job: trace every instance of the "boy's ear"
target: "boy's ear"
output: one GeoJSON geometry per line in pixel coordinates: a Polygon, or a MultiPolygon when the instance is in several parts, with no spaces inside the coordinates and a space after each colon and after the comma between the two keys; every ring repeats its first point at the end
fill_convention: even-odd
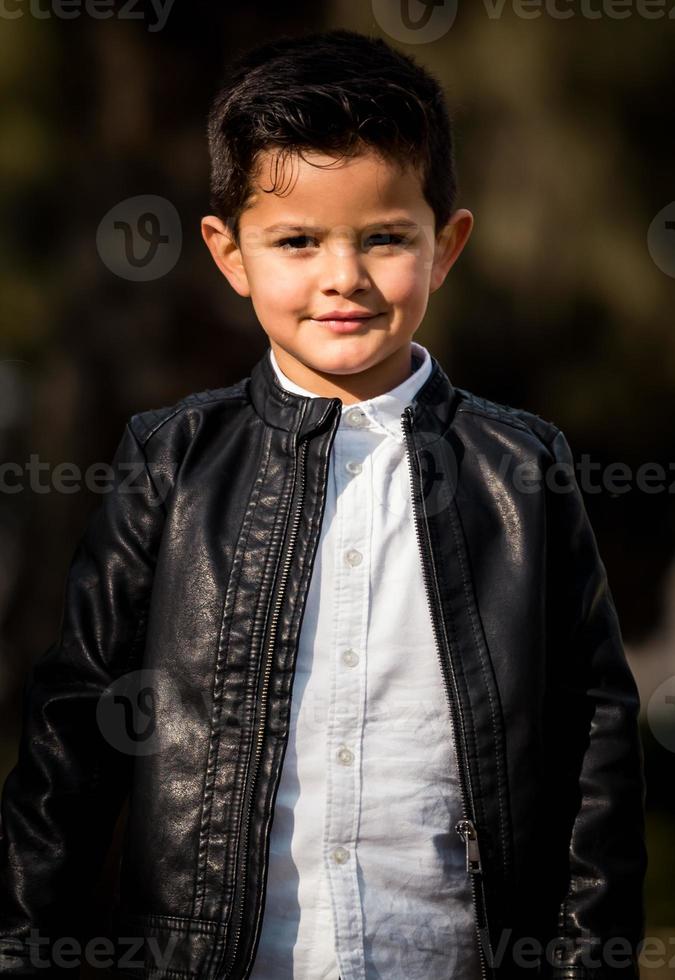
{"type": "Polygon", "coordinates": [[[218,216],[210,215],[202,218],[201,223],[201,233],[214,261],[235,291],[240,295],[246,297],[251,295],[247,274],[244,265],[240,248],[226,224],[218,216]]]}
{"type": "Polygon", "coordinates": [[[473,228],[474,220],[472,213],[466,209],[457,209],[436,237],[435,250],[430,281],[430,292],[437,290],[443,283],[449,271],[458,258],[467,242],[473,228]]]}

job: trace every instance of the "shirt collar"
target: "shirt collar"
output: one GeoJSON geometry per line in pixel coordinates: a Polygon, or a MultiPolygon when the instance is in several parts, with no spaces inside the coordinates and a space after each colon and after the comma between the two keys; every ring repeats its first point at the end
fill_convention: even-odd
{"type": "MultiPolygon", "coordinates": [[[[340,426],[347,412],[357,407],[365,414],[373,427],[385,431],[399,442],[404,442],[404,437],[401,425],[401,416],[405,408],[412,403],[417,392],[429,377],[432,369],[432,361],[428,350],[421,344],[411,340],[411,351],[414,369],[407,378],[394,388],[377,396],[348,405],[342,404],[340,426]]],[[[282,372],[271,347],[269,347],[269,358],[280,383],[285,389],[300,395],[314,398],[319,397],[316,393],[297,385],[282,372]]]]}

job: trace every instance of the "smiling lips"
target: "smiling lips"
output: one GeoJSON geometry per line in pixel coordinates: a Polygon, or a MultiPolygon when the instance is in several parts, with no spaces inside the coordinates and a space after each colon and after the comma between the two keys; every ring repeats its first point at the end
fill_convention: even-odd
{"type": "Polygon", "coordinates": [[[358,331],[365,323],[379,315],[371,313],[367,311],[360,311],[359,310],[342,312],[338,311],[332,311],[314,319],[336,333],[350,333],[358,331]]]}

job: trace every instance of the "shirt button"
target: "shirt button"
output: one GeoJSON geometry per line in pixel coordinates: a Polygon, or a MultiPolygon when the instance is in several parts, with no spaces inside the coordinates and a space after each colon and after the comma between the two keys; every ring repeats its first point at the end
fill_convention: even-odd
{"type": "Polygon", "coordinates": [[[344,864],[349,858],[349,853],[343,846],[338,846],[333,850],[332,855],[334,861],[338,864],[344,864]]]}
{"type": "Polygon", "coordinates": [[[349,410],[346,414],[346,418],[349,424],[356,427],[363,427],[369,425],[367,417],[363,411],[357,408],[349,410]]]}
{"type": "Polygon", "coordinates": [[[338,750],[337,755],[338,761],[343,765],[347,766],[352,764],[354,757],[353,753],[346,747],[342,747],[338,750]]]}
{"type": "Polygon", "coordinates": [[[349,461],[344,465],[347,471],[352,474],[359,474],[362,470],[362,463],[355,461],[349,461]]]}
{"type": "Polygon", "coordinates": [[[343,654],[342,658],[345,665],[349,667],[352,667],[357,665],[359,661],[359,656],[353,649],[347,649],[343,654]]]}
{"type": "Polygon", "coordinates": [[[363,557],[360,551],[356,549],[350,549],[346,552],[345,556],[347,563],[352,566],[355,566],[361,563],[363,557]]]}

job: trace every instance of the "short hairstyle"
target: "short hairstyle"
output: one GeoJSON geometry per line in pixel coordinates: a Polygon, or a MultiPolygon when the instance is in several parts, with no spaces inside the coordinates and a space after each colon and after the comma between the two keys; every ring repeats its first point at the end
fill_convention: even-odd
{"type": "MultiPolygon", "coordinates": [[[[289,155],[311,150],[335,157],[354,156],[368,149],[403,167],[412,165],[419,174],[423,195],[434,213],[436,234],[446,223],[454,210],[456,191],[452,126],[443,89],[435,77],[423,67],[379,38],[344,29],[295,36],[283,36],[249,49],[231,64],[211,106],[208,119],[208,141],[210,161],[210,207],[239,242],[239,220],[252,192],[259,155],[266,150],[279,151],[279,164],[289,155]]],[[[271,192],[277,191],[276,171],[271,192]]]]}

